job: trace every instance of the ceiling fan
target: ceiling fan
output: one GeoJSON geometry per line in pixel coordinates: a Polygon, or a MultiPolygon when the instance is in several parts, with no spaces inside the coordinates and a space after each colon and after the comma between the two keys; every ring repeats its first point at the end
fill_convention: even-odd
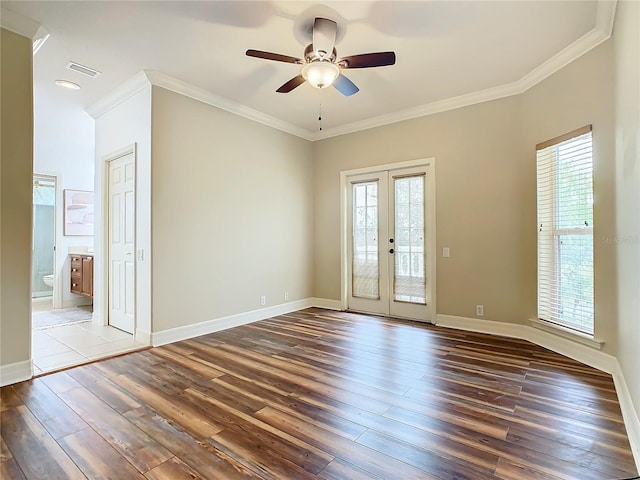
{"type": "Polygon", "coordinates": [[[394,52],[382,52],[361,54],[338,58],[335,46],[337,23],[328,19],[317,17],[314,22],[312,36],[312,43],[305,48],[303,59],[280,54],[250,49],[245,52],[247,56],[282,62],[302,65],[301,72],[276,90],[279,93],[288,93],[306,81],[316,88],[322,89],[333,85],[342,95],[349,96],[356,93],[360,90],[354,83],[341,73],[341,69],[360,68],[365,68],[394,65],[396,57],[394,52]]]}

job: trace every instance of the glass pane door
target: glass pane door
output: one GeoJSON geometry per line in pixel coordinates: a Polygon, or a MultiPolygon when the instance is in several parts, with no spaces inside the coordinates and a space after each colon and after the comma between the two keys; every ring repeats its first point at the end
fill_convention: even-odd
{"type": "Polygon", "coordinates": [[[378,243],[378,180],[353,185],[353,240],[352,273],[353,296],[372,299],[380,299],[380,277],[378,243]]]}
{"type": "Polygon", "coordinates": [[[405,302],[421,304],[426,304],[425,252],[424,197],[424,175],[417,175],[408,177],[394,178],[394,187],[395,209],[394,216],[395,222],[395,253],[393,257],[394,264],[393,293],[393,300],[397,302],[405,302]]]}
{"type": "Polygon", "coordinates": [[[434,291],[435,263],[434,253],[435,243],[434,180],[427,165],[351,176],[349,180],[347,198],[348,207],[347,228],[348,308],[359,311],[430,321],[435,321],[434,291]]]}
{"type": "Polygon", "coordinates": [[[55,177],[34,175],[33,186],[33,215],[32,260],[32,297],[51,297],[53,293],[53,288],[45,283],[44,277],[54,274],[55,262],[54,256],[55,244],[55,211],[56,189],[55,177]]]}
{"type": "Polygon", "coordinates": [[[388,222],[388,181],[386,171],[378,173],[351,177],[347,194],[349,214],[347,218],[349,235],[347,240],[348,256],[348,287],[349,291],[348,302],[351,309],[372,313],[387,314],[389,294],[388,285],[388,274],[389,268],[386,250],[388,222]]]}

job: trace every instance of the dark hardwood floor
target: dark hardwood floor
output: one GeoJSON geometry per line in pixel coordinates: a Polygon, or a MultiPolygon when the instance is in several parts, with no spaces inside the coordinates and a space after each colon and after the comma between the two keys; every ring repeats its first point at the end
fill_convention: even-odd
{"type": "Polygon", "coordinates": [[[1,446],[0,479],[61,479],[90,478],[131,479],[403,479],[564,479],[595,480],[627,478],[637,475],[611,376],[527,342],[351,313],[310,309],[197,338],[90,364],[1,389],[1,446]]]}

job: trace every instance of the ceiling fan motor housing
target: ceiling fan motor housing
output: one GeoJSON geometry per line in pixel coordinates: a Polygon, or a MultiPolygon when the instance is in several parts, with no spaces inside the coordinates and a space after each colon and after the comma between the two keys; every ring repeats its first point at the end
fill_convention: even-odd
{"type": "Polygon", "coordinates": [[[309,44],[305,49],[304,54],[305,61],[308,63],[319,61],[327,61],[332,63],[336,61],[337,56],[337,52],[334,47],[332,51],[329,55],[327,52],[314,50],[313,44],[309,44]]]}

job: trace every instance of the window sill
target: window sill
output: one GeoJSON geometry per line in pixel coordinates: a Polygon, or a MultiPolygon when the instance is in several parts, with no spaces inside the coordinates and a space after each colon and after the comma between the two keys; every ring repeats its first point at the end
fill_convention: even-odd
{"type": "Polygon", "coordinates": [[[532,327],[539,329],[582,344],[595,349],[601,350],[604,343],[595,339],[592,335],[585,334],[539,319],[531,319],[530,322],[532,327]]]}

